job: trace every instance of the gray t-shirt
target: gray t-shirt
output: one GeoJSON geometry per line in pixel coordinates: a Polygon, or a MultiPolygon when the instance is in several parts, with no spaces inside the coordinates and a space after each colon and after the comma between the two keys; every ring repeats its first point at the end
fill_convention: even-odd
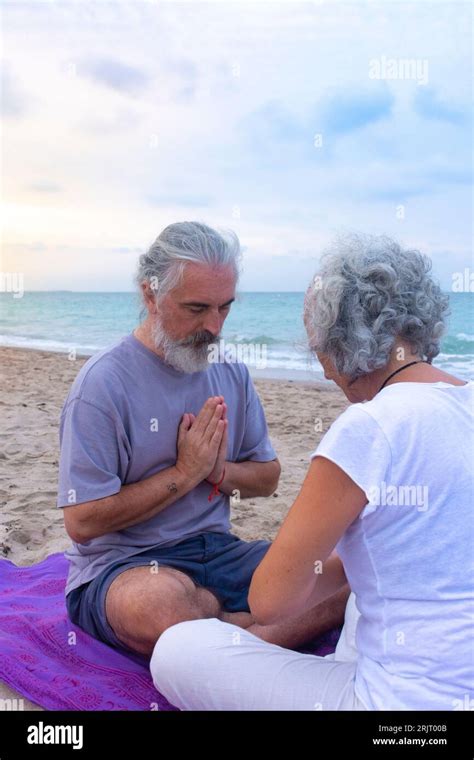
{"type": "MultiPolygon", "coordinates": [[[[123,485],[141,481],[176,463],[178,427],[184,412],[198,413],[209,396],[224,395],[229,420],[228,461],[272,461],[276,455],[269,438],[263,409],[245,363],[214,363],[205,371],[188,374],[174,370],[130,333],[112,346],[91,357],[80,370],[67,397],[61,414],[58,507],[67,507],[117,494],[123,485]]],[[[70,564],[65,593],[93,579],[110,563],[155,546],[170,546],[205,531],[226,532],[230,531],[230,504],[228,495],[220,494],[208,501],[213,486],[204,480],[191,491],[153,517],[135,525],[90,540],[82,544],[74,542],[65,555],[70,564]]]]}

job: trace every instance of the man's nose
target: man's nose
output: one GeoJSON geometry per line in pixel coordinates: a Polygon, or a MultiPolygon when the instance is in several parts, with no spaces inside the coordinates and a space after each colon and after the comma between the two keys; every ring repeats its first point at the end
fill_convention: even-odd
{"type": "Polygon", "coordinates": [[[216,336],[219,335],[224,321],[224,317],[218,312],[214,312],[207,314],[203,325],[203,329],[211,333],[216,336]]]}

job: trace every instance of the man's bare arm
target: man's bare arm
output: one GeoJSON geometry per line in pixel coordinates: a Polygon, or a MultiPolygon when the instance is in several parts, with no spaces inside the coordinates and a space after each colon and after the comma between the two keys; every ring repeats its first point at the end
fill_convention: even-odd
{"type": "Polygon", "coordinates": [[[173,465],[144,480],[128,485],[124,485],[118,493],[107,497],[76,505],[64,507],[64,515],[65,527],[72,540],[81,543],[108,533],[124,529],[148,520],[193,489],[202,479],[192,478],[183,473],[173,465]]]}
{"type": "MultiPolygon", "coordinates": [[[[222,397],[224,430],[215,465],[207,479],[211,484],[220,483],[219,490],[229,495],[238,490],[241,498],[248,498],[260,496],[270,496],[277,488],[282,466],[277,459],[266,462],[260,462],[249,460],[238,462],[226,461],[228,437],[228,422],[226,414],[227,406],[222,397]],[[221,484],[221,482],[225,466],[225,477],[221,484]]],[[[193,414],[190,420],[194,425],[193,414]]]]}
{"type": "Polygon", "coordinates": [[[225,425],[221,419],[223,408],[220,402],[221,397],[211,397],[205,403],[192,426],[189,413],[184,415],[179,426],[177,446],[177,460],[174,466],[167,468],[144,480],[131,484],[123,485],[118,493],[107,497],[64,508],[65,527],[72,540],[81,543],[108,533],[124,529],[151,518],[193,489],[209,475],[215,464],[225,425]]]}
{"type": "Polygon", "coordinates": [[[224,493],[231,495],[233,491],[238,490],[241,498],[247,498],[261,496],[269,496],[277,489],[281,468],[278,459],[267,462],[246,461],[238,463],[225,461],[225,477],[218,489],[224,493]]]}

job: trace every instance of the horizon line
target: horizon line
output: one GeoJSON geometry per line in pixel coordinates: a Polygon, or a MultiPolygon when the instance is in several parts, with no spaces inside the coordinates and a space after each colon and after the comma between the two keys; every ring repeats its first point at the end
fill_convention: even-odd
{"type": "MultiPolygon", "coordinates": [[[[48,290],[37,289],[33,290],[28,290],[24,289],[22,294],[47,293],[60,293],[95,294],[128,294],[140,296],[139,291],[131,290],[119,290],[107,291],[99,290],[95,291],[85,290],[56,289],[48,290]]],[[[268,290],[264,291],[258,290],[244,290],[237,291],[237,295],[242,294],[304,294],[306,290],[268,290]]],[[[442,289],[443,293],[448,295],[453,294],[457,295],[470,294],[474,294],[474,292],[469,290],[457,291],[442,289]]],[[[14,291],[1,290],[0,295],[11,296],[14,291]]]]}

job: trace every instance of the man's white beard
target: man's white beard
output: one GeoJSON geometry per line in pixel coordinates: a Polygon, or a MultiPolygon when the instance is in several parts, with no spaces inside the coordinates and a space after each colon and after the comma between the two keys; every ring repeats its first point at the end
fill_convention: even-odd
{"type": "Polygon", "coordinates": [[[219,337],[208,340],[209,334],[207,333],[198,334],[180,341],[173,340],[166,332],[161,324],[161,320],[157,317],[154,322],[152,329],[152,337],[156,348],[163,352],[163,358],[165,362],[178,371],[185,373],[192,373],[207,370],[209,367],[208,355],[209,357],[209,346],[218,342],[219,337]],[[197,345],[193,345],[196,338],[205,341],[197,345]]]}

